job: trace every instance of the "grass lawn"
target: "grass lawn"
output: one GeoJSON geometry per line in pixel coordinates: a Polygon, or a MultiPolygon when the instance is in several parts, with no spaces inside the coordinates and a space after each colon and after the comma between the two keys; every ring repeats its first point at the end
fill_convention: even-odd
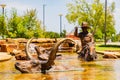
{"type": "Polygon", "coordinates": [[[104,46],[106,45],[96,44],[96,51],[103,51],[107,50],[112,51],[120,51],[120,45],[108,45],[104,46]]]}

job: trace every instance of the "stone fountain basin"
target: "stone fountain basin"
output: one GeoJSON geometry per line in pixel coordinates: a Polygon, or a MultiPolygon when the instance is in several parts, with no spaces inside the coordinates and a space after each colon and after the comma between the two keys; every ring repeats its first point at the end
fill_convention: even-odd
{"type": "Polygon", "coordinates": [[[12,57],[10,54],[9,56],[7,52],[0,52],[0,61],[6,61],[11,59],[12,57]]]}

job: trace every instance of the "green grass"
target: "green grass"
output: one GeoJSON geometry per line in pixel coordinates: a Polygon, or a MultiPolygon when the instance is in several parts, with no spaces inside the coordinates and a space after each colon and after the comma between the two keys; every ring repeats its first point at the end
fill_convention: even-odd
{"type": "Polygon", "coordinates": [[[100,45],[96,45],[96,51],[106,51],[104,50],[116,51],[120,50],[120,45],[102,45],[98,44],[100,45]]]}

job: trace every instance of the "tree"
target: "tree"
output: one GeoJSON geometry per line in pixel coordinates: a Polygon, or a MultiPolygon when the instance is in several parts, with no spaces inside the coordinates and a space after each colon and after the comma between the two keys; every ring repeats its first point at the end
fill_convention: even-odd
{"type": "Polygon", "coordinates": [[[6,21],[4,15],[0,15],[0,36],[3,38],[5,38],[7,32],[6,27],[6,21]]]}
{"type": "Polygon", "coordinates": [[[24,26],[27,30],[27,32],[25,32],[27,38],[28,36],[28,38],[33,36],[38,37],[44,37],[44,33],[43,35],[44,31],[42,28],[42,27],[41,23],[42,25],[41,21],[40,21],[37,19],[36,10],[32,10],[28,11],[27,9],[27,11],[23,17],[23,24],[24,26]]]}
{"type": "Polygon", "coordinates": [[[12,11],[12,13],[9,19],[8,20],[8,35],[7,33],[8,37],[19,38],[30,38],[34,36],[35,37],[44,37],[43,32],[44,34],[44,32],[41,25],[42,24],[41,21],[38,20],[36,16],[36,10],[32,10],[28,11],[27,9],[27,12],[22,16],[18,16],[17,12],[14,8],[12,11]]]}
{"type": "Polygon", "coordinates": [[[48,38],[60,38],[60,37],[59,33],[53,32],[49,31],[51,32],[45,32],[45,37],[48,38]]]}
{"type": "Polygon", "coordinates": [[[119,41],[120,43],[120,31],[117,35],[113,35],[112,40],[113,41],[119,41]]]}
{"type": "MultiPolygon", "coordinates": [[[[105,14],[104,5],[101,1],[100,3],[100,0],[94,0],[93,3],[88,3],[87,1],[89,0],[74,0],[74,3],[70,3],[67,5],[68,9],[68,13],[67,13],[66,17],[69,23],[73,23],[75,25],[81,25],[82,22],[85,21],[89,23],[91,27],[91,30],[93,34],[96,39],[98,38],[102,39],[100,38],[103,38],[104,35],[101,33],[104,33],[104,26],[105,22],[104,24],[105,18],[104,20],[105,14]]],[[[112,34],[115,34],[116,32],[114,26],[115,22],[114,24],[114,18],[113,14],[115,6],[115,3],[114,2],[108,7],[107,12],[107,27],[106,31],[107,35],[107,38],[110,38],[112,34]]]]}
{"type": "Polygon", "coordinates": [[[66,30],[63,30],[61,34],[61,37],[64,37],[62,38],[66,37],[66,30]]]}
{"type": "Polygon", "coordinates": [[[13,8],[10,18],[8,20],[8,26],[7,24],[8,28],[8,37],[16,38],[17,37],[22,37],[20,36],[24,37],[25,34],[23,33],[27,31],[26,30],[22,23],[23,19],[22,16],[18,16],[17,11],[14,9],[13,8]]]}

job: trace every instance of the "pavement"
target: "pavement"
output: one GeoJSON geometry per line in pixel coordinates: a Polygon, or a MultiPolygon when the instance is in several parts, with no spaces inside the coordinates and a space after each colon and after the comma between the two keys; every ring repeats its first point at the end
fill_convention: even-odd
{"type": "Polygon", "coordinates": [[[120,42],[109,42],[106,44],[111,45],[120,45],[120,42]]]}

